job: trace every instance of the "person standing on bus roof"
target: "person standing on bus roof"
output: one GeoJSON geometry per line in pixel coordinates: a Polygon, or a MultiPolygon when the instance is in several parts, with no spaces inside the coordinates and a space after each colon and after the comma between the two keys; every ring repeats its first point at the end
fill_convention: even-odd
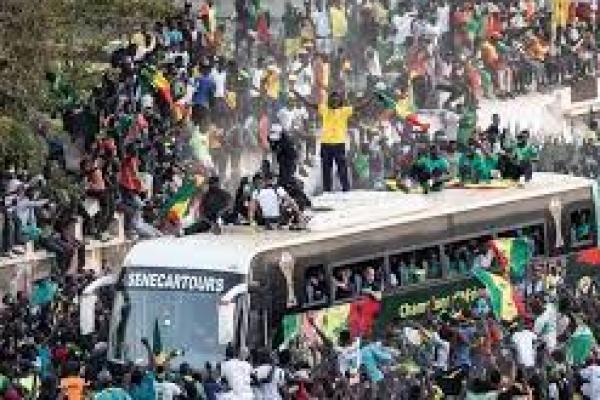
{"type": "Polygon", "coordinates": [[[343,96],[339,93],[335,91],[330,93],[328,101],[317,105],[309,101],[294,90],[294,94],[308,107],[316,108],[321,118],[322,125],[320,142],[321,146],[321,161],[323,185],[324,192],[332,192],[332,175],[334,161],[336,165],[341,186],[343,191],[349,191],[350,187],[348,177],[346,153],[346,145],[348,134],[348,121],[355,112],[367,106],[372,100],[371,96],[366,97],[362,102],[354,106],[345,106],[343,96]]]}

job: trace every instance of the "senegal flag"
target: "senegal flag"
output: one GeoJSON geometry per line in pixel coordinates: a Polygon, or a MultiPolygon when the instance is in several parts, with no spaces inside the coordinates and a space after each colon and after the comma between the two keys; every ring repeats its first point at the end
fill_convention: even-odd
{"type": "Polygon", "coordinates": [[[527,265],[529,264],[532,254],[531,242],[525,238],[500,238],[491,241],[490,244],[500,268],[504,275],[517,281],[521,281],[525,277],[527,265]]]}
{"type": "Polygon", "coordinates": [[[169,221],[176,222],[180,221],[188,214],[190,202],[199,189],[193,180],[187,180],[181,187],[162,208],[162,213],[169,221]]]}
{"type": "Polygon", "coordinates": [[[473,272],[476,278],[480,280],[485,286],[487,290],[494,315],[499,320],[512,321],[518,314],[518,309],[514,297],[512,285],[506,279],[499,275],[493,274],[480,268],[476,268],[473,272]]]}
{"type": "Polygon", "coordinates": [[[332,343],[337,343],[341,331],[348,330],[353,338],[360,337],[369,334],[372,330],[380,309],[380,301],[370,297],[365,297],[351,302],[305,313],[291,314],[285,316],[278,331],[276,343],[280,343],[281,348],[287,347],[291,341],[299,337],[306,339],[310,342],[316,338],[316,333],[311,325],[314,324],[332,343]],[[308,321],[312,318],[312,323],[308,321]]]}
{"type": "Polygon", "coordinates": [[[415,114],[416,108],[412,99],[412,88],[409,86],[409,95],[404,98],[396,100],[393,98],[391,94],[383,90],[376,90],[375,95],[380,104],[385,110],[387,114],[391,113],[409,125],[418,129],[423,132],[426,132],[429,128],[429,124],[421,122],[417,114],[415,114]]]}
{"type": "Polygon", "coordinates": [[[161,98],[170,105],[173,105],[173,99],[172,95],[170,82],[168,80],[161,71],[157,70],[152,76],[152,85],[156,91],[160,94],[161,98]]]}

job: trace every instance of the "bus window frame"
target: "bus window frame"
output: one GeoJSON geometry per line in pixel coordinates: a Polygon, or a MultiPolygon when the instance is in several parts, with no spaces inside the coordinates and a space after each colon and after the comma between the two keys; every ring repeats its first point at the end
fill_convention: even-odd
{"type": "Polygon", "coordinates": [[[439,241],[435,241],[433,245],[427,245],[423,246],[419,245],[412,245],[407,247],[402,250],[397,250],[389,251],[387,255],[387,261],[388,269],[386,273],[384,292],[387,293],[394,293],[400,290],[419,286],[433,282],[437,282],[448,278],[447,275],[447,264],[445,261],[445,257],[442,257],[443,249],[439,241]],[[401,256],[405,254],[423,250],[431,249],[436,248],[438,249],[442,270],[442,275],[440,278],[428,279],[424,282],[392,287],[390,283],[391,269],[390,257],[401,256]]]}
{"type": "Polygon", "coordinates": [[[386,281],[389,271],[389,259],[387,251],[378,252],[373,255],[349,258],[344,260],[326,264],[328,279],[329,277],[330,293],[330,300],[329,305],[335,305],[342,304],[359,299],[367,295],[358,293],[353,297],[339,300],[334,297],[335,290],[334,289],[334,270],[337,268],[343,267],[371,260],[383,259],[382,278],[381,282],[382,288],[381,293],[384,293],[386,285],[386,281]]]}
{"type": "MultiPolygon", "coordinates": [[[[582,241],[571,241],[571,217],[573,213],[586,210],[590,212],[591,222],[593,226],[597,217],[595,214],[595,210],[593,202],[588,202],[584,201],[582,202],[578,202],[572,203],[565,207],[563,219],[563,223],[565,233],[564,237],[568,238],[567,242],[569,246],[565,246],[571,251],[578,251],[595,245],[594,235],[589,240],[582,241]]],[[[597,231],[595,235],[599,235],[597,231]]],[[[591,227],[595,229],[595,226],[591,227]]]]}

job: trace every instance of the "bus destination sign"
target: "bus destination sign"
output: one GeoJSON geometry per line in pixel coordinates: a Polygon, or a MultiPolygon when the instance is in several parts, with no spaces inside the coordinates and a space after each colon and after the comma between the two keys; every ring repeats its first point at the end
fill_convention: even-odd
{"type": "Polygon", "coordinates": [[[123,278],[124,285],[127,289],[140,290],[159,290],[182,291],[210,293],[221,293],[229,289],[237,283],[239,283],[239,278],[235,280],[236,274],[198,270],[176,270],[165,268],[152,268],[151,270],[145,269],[132,269],[127,271],[123,278]]]}

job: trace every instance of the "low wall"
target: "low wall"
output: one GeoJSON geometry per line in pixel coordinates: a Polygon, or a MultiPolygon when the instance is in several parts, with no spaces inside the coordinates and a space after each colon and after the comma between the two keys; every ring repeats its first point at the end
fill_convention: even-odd
{"type": "MultiPolygon", "coordinates": [[[[44,250],[34,250],[32,242],[25,245],[25,254],[17,257],[0,259],[0,298],[7,294],[15,294],[19,291],[29,293],[35,280],[48,277],[56,262],[55,255],[44,250]]],[[[124,232],[124,221],[122,215],[116,214],[110,229],[112,240],[105,242],[91,239],[85,246],[86,260],[84,268],[98,273],[108,270],[114,271],[119,269],[128,251],[135,242],[126,239],[124,232]]],[[[75,226],[75,235],[78,239],[83,240],[81,220],[75,226]]],[[[77,268],[77,261],[75,256],[69,273],[75,272],[77,268]]]]}
{"type": "Polygon", "coordinates": [[[600,97],[598,88],[600,84],[600,79],[591,77],[573,84],[543,93],[533,92],[511,99],[502,100],[496,99],[485,99],[480,102],[477,112],[477,126],[485,130],[490,124],[492,114],[499,114],[501,121],[502,128],[508,128],[512,131],[527,129],[536,137],[558,136],[562,135],[570,141],[577,132],[573,131],[571,122],[575,117],[587,115],[591,109],[598,110],[600,106],[600,97]]]}

